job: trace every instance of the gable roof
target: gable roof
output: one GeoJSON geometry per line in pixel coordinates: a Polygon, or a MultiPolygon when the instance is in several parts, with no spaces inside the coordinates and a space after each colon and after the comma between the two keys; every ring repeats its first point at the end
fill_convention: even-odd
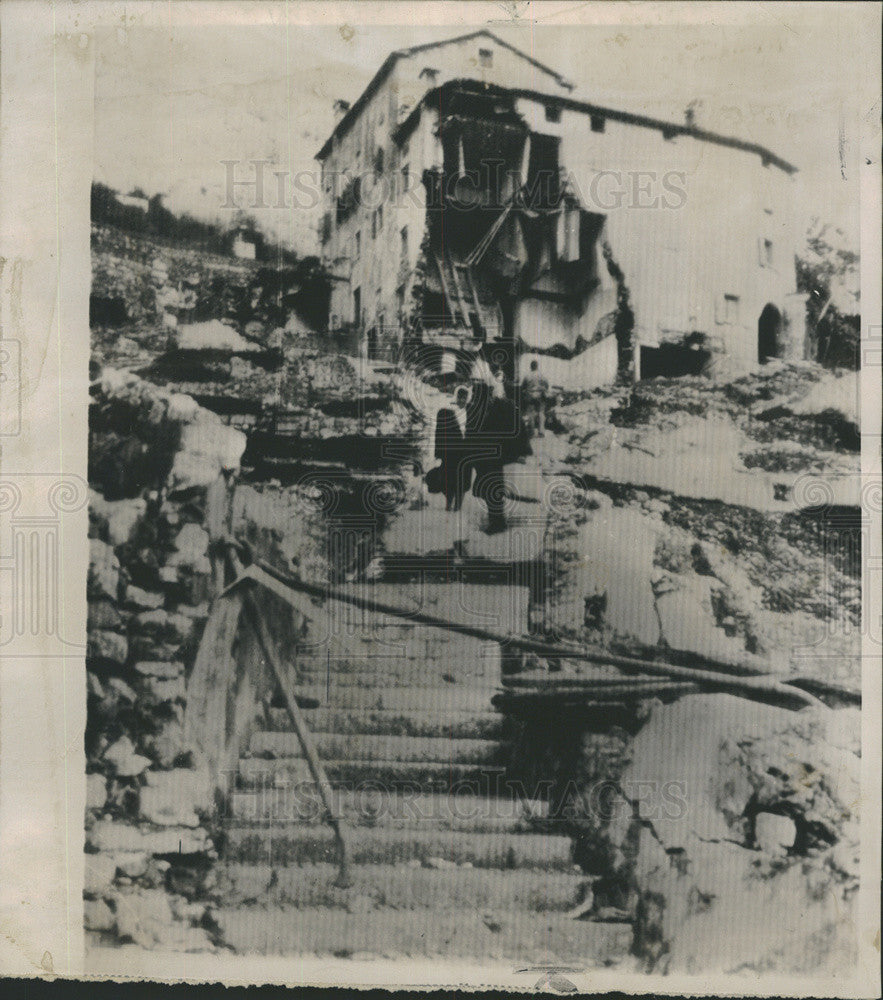
{"type": "Polygon", "coordinates": [[[330,152],[334,139],[346,133],[350,128],[372,96],[386,79],[400,59],[407,58],[419,53],[480,37],[486,37],[524,59],[536,68],[550,76],[563,88],[572,91],[574,86],[557,72],[510,44],[504,41],[487,29],[482,29],[466,34],[393,51],[386,59],[359,97],[337,124],[329,137],[316,155],[316,160],[324,160],[330,152]]]}

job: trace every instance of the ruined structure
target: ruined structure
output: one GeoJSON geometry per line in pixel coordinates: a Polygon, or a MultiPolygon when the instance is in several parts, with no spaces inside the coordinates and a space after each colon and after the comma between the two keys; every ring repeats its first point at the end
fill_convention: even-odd
{"type": "Polygon", "coordinates": [[[326,209],[320,233],[323,259],[333,276],[331,328],[350,327],[360,336],[363,353],[374,356],[408,340],[475,351],[483,344],[497,345],[499,360],[511,363],[515,345],[568,357],[592,349],[591,380],[596,386],[621,375],[696,372],[709,360],[740,372],[774,357],[804,357],[804,300],[795,290],[791,201],[793,166],[759,145],[698,128],[691,113],[682,125],[602,107],[574,98],[572,85],[556,72],[483,30],[449,40],[392,52],[353,106],[338,101],[339,121],[320,151],[326,209]]]}

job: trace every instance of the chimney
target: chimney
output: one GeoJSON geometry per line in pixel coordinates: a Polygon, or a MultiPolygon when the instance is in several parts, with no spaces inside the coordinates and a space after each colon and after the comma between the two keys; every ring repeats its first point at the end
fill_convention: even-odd
{"type": "Polygon", "coordinates": [[[333,104],[334,118],[335,125],[343,118],[350,108],[350,102],[340,99],[336,99],[333,104]]]}
{"type": "Polygon", "coordinates": [[[698,100],[691,101],[685,110],[685,122],[688,128],[692,128],[696,127],[696,110],[700,107],[702,102],[698,100]]]}

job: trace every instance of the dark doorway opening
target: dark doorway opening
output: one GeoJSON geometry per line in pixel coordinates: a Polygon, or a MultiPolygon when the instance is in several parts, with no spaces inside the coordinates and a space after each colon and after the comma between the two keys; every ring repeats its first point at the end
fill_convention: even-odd
{"type": "Polygon", "coordinates": [[[767,304],[760,315],[758,323],[758,362],[764,363],[773,358],[778,358],[782,356],[781,339],[782,316],[779,310],[772,304],[767,304]]]}
{"type": "Polygon", "coordinates": [[[642,380],[657,377],[674,377],[703,374],[707,369],[711,354],[707,348],[698,344],[663,344],[655,348],[642,346],[640,350],[640,376],[642,380]]]}

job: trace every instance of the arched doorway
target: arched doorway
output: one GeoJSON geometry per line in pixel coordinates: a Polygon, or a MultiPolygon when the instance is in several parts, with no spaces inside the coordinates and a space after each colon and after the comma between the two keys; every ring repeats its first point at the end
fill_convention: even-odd
{"type": "Polygon", "coordinates": [[[780,339],[782,324],[782,314],[773,304],[767,304],[760,315],[758,323],[758,361],[762,364],[772,358],[782,357],[782,350],[780,344],[780,339]]]}

